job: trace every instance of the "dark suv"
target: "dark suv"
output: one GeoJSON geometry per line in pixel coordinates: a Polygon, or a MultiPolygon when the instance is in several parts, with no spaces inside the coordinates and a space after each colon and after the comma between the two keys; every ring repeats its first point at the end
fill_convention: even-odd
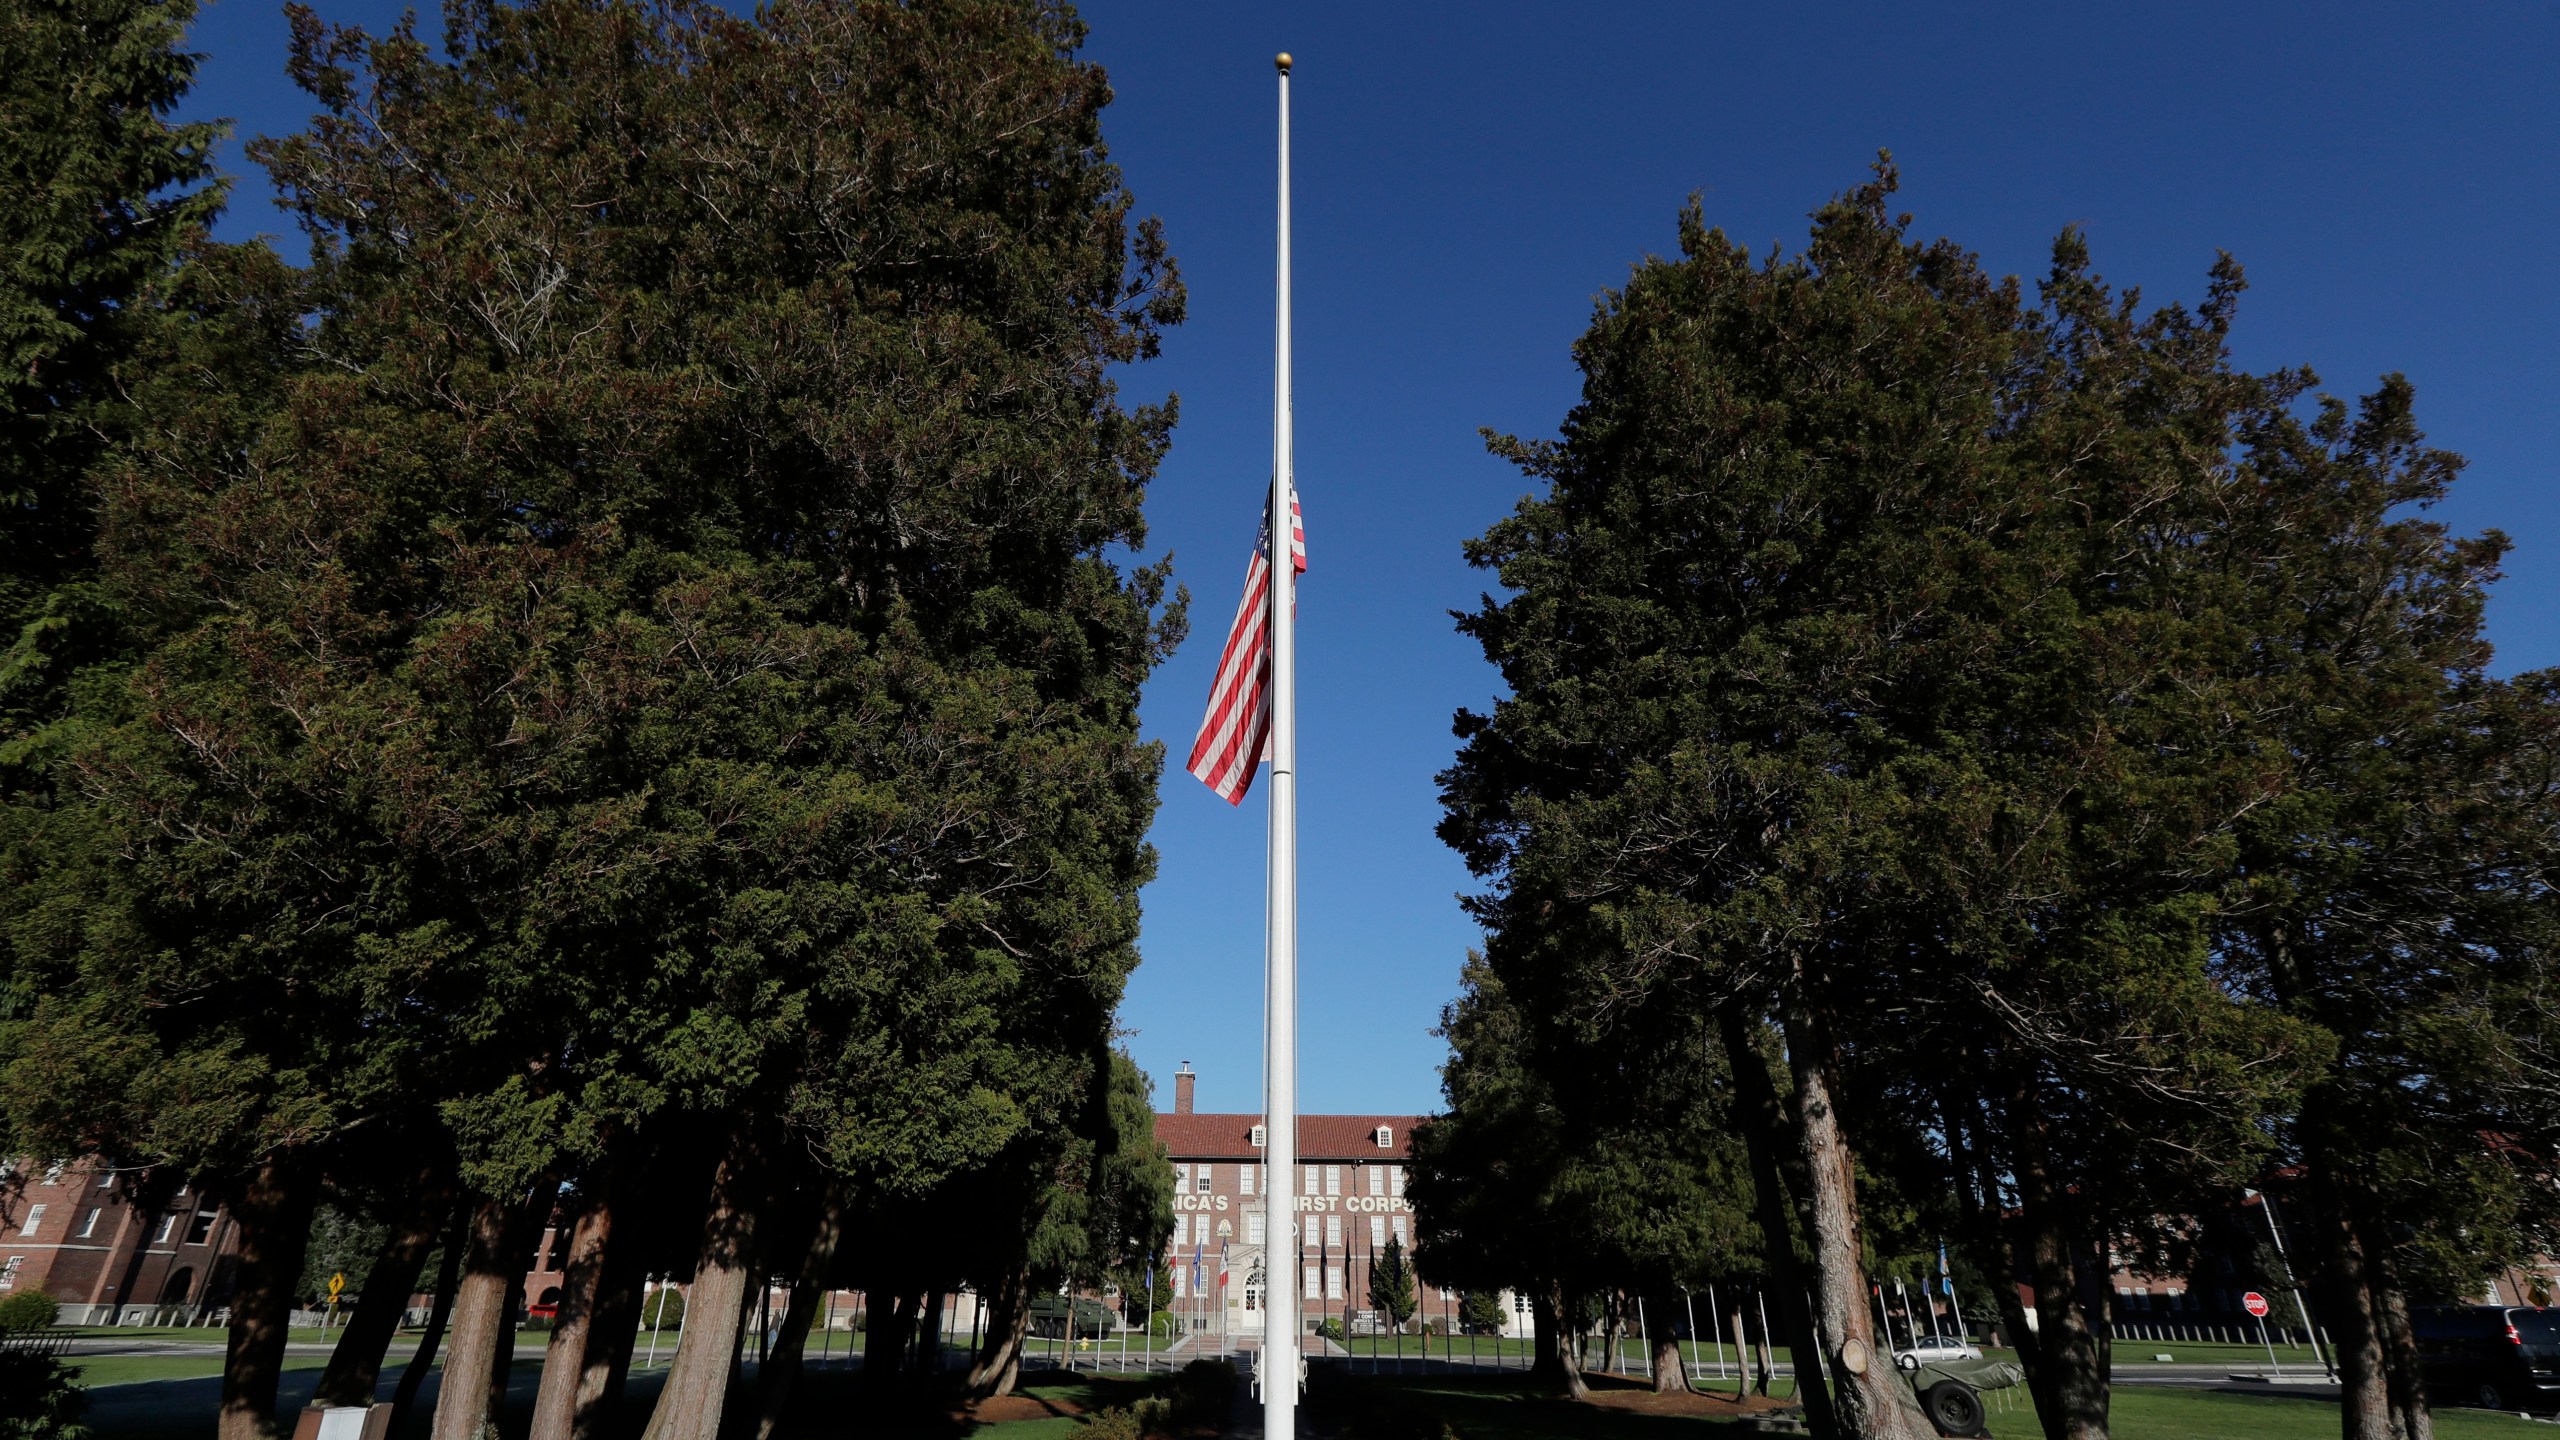
{"type": "Polygon", "coordinates": [[[2492,1410],[2546,1413],[2560,1410],[2560,1310],[2487,1306],[2423,1307],[2414,1312],[2413,1323],[2425,1379],[2433,1395],[2448,1401],[2492,1410]]]}

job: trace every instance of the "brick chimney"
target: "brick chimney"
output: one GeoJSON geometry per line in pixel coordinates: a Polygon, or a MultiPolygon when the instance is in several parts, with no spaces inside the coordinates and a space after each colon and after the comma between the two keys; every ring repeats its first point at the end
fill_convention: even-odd
{"type": "Polygon", "coordinates": [[[1175,1076],[1175,1114],[1194,1114],[1196,1077],[1187,1060],[1182,1062],[1175,1076]]]}

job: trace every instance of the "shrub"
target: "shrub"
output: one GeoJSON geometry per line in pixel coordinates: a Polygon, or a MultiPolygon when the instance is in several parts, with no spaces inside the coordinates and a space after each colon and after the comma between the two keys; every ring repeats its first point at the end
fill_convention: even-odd
{"type": "Polygon", "coordinates": [[[1125,1407],[1111,1407],[1094,1413],[1088,1417],[1078,1440],[1144,1440],[1145,1432],[1141,1421],[1132,1409],[1125,1407]]]}
{"type": "Polygon", "coordinates": [[[0,1300],[0,1332],[45,1329],[55,1325],[59,1312],[58,1303],[42,1289],[29,1288],[12,1292],[0,1300]]]}
{"type": "Polygon", "coordinates": [[[1346,1337],[1344,1328],[1338,1320],[1327,1318],[1319,1323],[1314,1332],[1321,1338],[1336,1343],[1344,1343],[1346,1337]]]}
{"type": "Polygon", "coordinates": [[[672,1330],[681,1327],[686,1307],[684,1295],[670,1287],[656,1291],[644,1304],[641,1322],[642,1328],[672,1330]]]}
{"type": "Polygon", "coordinates": [[[1151,1335],[1159,1339],[1172,1339],[1180,1333],[1180,1318],[1169,1312],[1159,1312],[1152,1317],[1149,1327],[1151,1335]]]}
{"type": "Polygon", "coordinates": [[[1230,1361],[1202,1358],[1191,1362],[1173,1377],[1169,1402],[1170,1419],[1177,1424],[1201,1424],[1223,1428],[1237,1379],[1236,1367],[1230,1361]]]}
{"type": "Polygon", "coordinates": [[[90,1432],[75,1423],[86,1404],[86,1394],[76,1383],[77,1371],[50,1355],[28,1350],[0,1348],[0,1440],[83,1440],[90,1432]]]}

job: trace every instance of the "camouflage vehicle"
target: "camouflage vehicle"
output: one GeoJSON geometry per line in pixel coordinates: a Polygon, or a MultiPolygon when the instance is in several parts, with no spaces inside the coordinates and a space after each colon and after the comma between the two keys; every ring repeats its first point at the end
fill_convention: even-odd
{"type": "Polygon", "coordinates": [[[1950,1437],[1986,1437],[1982,1392],[2007,1388],[2021,1383],[2024,1371],[2012,1362],[1977,1358],[1926,1358],[1915,1352],[1907,1351],[1894,1357],[1897,1370],[1911,1387],[1922,1410],[1939,1435],[1950,1437]]]}

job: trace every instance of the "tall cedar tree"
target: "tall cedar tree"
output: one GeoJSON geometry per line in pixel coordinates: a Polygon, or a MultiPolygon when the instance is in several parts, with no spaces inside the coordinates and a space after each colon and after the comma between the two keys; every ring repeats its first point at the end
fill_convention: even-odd
{"type": "Polygon", "coordinates": [[[379,40],[295,14],[294,74],[323,107],[307,131],[259,147],[314,246],[306,273],[245,251],[203,265],[204,316],[182,343],[241,347],[240,365],[173,364],[154,421],[104,483],[106,581],[150,640],[73,766],[108,845],[82,931],[49,970],[8,1090],[55,1132],[103,1135],[232,1180],[246,1255],[224,1434],[263,1432],[303,1225],[321,1177],[364,1129],[429,1116],[452,1131],[478,1208],[456,1304],[436,1433],[476,1432],[502,1355],[508,1276],[535,1200],[666,1115],[730,1136],[698,1235],[695,1310],[651,1433],[706,1437],[719,1425],[748,1273],[778,1263],[759,1231],[802,1154],[834,1174],[910,1195],[1001,1154],[1034,1126],[1058,1076],[1030,1053],[1097,1054],[1130,964],[1160,755],[1136,739],[1137,687],[1180,630],[1161,569],[1121,570],[1173,412],[1119,403],[1113,367],[1150,356],[1182,293],[1153,223],[1137,226],[1098,133],[1108,88],[1062,6],[779,4],[746,19],[709,6],[455,0],[442,61],[405,25],[379,40]]]}
{"type": "MultiPolygon", "coordinates": [[[[134,355],[165,316],[179,261],[196,244],[225,199],[207,160],[219,126],[168,119],[193,78],[196,59],[178,48],[195,7],[184,0],[32,0],[0,9],[0,151],[10,158],[0,182],[0,508],[0,842],[0,1055],[8,1051],[7,1028],[31,1009],[38,976],[16,956],[19,945],[60,945],[78,910],[31,881],[43,856],[93,842],[77,818],[58,814],[59,759],[73,732],[69,688],[117,658],[121,637],[95,579],[96,504],[90,471],[104,448],[131,428],[134,355]]],[[[14,1138],[0,1115],[0,1148],[16,1154],[35,1137],[14,1138]]]]}

